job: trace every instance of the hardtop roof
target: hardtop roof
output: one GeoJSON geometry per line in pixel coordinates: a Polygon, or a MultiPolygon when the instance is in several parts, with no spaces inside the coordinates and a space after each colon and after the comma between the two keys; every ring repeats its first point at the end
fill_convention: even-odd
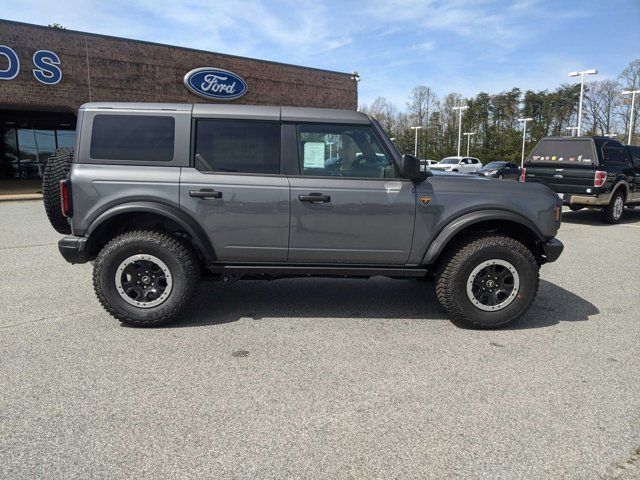
{"type": "Polygon", "coordinates": [[[366,114],[352,110],[303,107],[220,104],[209,104],[203,103],[189,104],[118,102],[93,102],[84,104],[80,108],[84,110],[114,110],[131,112],[136,110],[145,111],[190,111],[195,118],[214,118],[267,120],[328,123],[345,123],[368,124],[372,121],[366,114]]]}

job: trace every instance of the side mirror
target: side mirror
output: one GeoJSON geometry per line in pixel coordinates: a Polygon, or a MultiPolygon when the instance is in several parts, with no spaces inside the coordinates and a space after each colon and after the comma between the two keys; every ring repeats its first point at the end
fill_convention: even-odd
{"type": "Polygon", "coordinates": [[[400,162],[398,166],[402,177],[407,179],[416,180],[424,178],[424,173],[420,171],[420,161],[415,156],[408,154],[404,154],[401,158],[400,162]]]}

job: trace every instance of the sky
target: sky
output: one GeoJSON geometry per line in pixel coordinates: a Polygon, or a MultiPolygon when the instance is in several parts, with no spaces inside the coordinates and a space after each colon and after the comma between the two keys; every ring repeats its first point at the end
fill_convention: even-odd
{"type": "Polygon", "coordinates": [[[403,110],[411,88],[417,85],[430,85],[441,97],[453,91],[469,97],[482,91],[496,93],[516,87],[523,89],[552,89],[563,83],[576,81],[567,77],[569,71],[598,68],[598,79],[615,78],[634,58],[640,58],[640,0],[519,0],[510,2],[482,0],[417,1],[407,0],[208,0],[0,0],[0,18],[44,25],[56,22],[69,29],[124,37],[345,72],[360,73],[359,104],[370,103],[376,96],[384,96],[403,110]]]}

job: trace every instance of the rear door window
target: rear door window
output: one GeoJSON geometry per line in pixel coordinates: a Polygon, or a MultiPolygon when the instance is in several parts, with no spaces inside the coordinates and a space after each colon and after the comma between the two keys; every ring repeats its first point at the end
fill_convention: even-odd
{"type": "Polygon", "coordinates": [[[91,158],[103,160],[122,160],[160,162],[169,162],[173,160],[174,154],[175,128],[175,121],[173,117],[167,116],[121,115],[96,115],[93,120],[90,153],[91,158]]]}
{"type": "Polygon", "coordinates": [[[542,139],[534,148],[531,153],[527,158],[527,163],[543,163],[562,164],[585,165],[597,165],[597,159],[594,150],[592,141],[588,139],[577,139],[573,140],[555,139],[542,139]]]}
{"type": "Polygon", "coordinates": [[[195,158],[195,166],[198,170],[206,172],[265,174],[280,174],[280,139],[281,125],[276,122],[244,121],[230,121],[211,119],[199,119],[196,125],[195,158]]]}

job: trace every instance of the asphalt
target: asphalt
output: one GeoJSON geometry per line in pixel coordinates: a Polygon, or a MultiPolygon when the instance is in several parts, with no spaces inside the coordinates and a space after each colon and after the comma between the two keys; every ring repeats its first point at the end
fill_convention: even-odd
{"type": "Polygon", "coordinates": [[[5,202],[0,205],[0,478],[88,479],[93,478],[427,478],[548,479],[640,478],[640,301],[640,210],[628,212],[623,225],[602,226],[594,212],[566,212],[559,236],[567,248],[558,262],[543,267],[540,295],[524,318],[509,330],[472,332],[452,326],[437,303],[432,284],[411,280],[292,279],[202,285],[193,315],[170,327],[155,329],[124,328],[101,309],[91,289],[91,265],[72,266],[65,263],[56,250],[57,234],[49,227],[40,202],[5,202]]]}

